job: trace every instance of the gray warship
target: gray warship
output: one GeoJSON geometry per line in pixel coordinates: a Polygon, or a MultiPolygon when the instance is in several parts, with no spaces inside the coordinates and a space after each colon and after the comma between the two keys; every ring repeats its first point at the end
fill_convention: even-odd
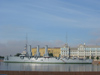
{"type": "MultiPolygon", "coordinates": [[[[72,58],[74,59],[63,57],[64,58],[61,57],[57,58],[53,57],[49,57],[48,52],[48,47],[46,44],[45,49],[45,53],[43,57],[40,57],[39,46],[38,44],[37,48],[37,52],[35,56],[32,56],[31,46],[32,45],[28,46],[28,49],[26,53],[27,54],[23,54],[18,57],[14,56],[7,56],[4,58],[4,62],[11,63],[40,63],[47,64],[45,63],[50,64],[91,64],[93,60],[91,59],[84,59],[72,58]]],[[[26,48],[27,50],[27,46],[26,44],[26,48]]]]}

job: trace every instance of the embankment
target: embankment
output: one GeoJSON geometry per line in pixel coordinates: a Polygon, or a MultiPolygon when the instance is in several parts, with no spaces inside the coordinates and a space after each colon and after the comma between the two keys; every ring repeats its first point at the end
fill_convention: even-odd
{"type": "Polygon", "coordinates": [[[100,64],[100,60],[96,60],[91,63],[93,64],[100,64]]]}
{"type": "Polygon", "coordinates": [[[3,75],[100,75],[100,72],[48,72],[44,71],[46,72],[40,71],[0,71],[0,74],[3,75]]]}

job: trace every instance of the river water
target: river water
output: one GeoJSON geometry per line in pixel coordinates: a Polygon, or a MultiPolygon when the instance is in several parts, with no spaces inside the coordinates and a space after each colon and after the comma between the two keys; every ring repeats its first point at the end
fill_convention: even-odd
{"type": "Polygon", "coordinates": [[[100,71],[100,65],[85,64],[41,64],[27,63],[8,63],[0,62],[0,70],[16,71],[67,71],[65,72],[70,71],[100,71]]]}

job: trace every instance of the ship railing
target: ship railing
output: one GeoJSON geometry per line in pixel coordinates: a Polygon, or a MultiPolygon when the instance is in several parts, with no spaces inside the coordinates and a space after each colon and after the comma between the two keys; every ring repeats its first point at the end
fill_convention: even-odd
{"type": "Polygon", "coordinates": [[[62,58],[61,60],[65,63],[66,63],[62,58]]]}

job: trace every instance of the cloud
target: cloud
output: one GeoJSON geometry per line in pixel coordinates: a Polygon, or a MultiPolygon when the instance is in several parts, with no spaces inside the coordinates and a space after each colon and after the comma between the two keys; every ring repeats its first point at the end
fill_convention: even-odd
{"type": "Polygon", "coordinates": [[[93,36],[100,37],[100,33],[98,32],[100,32],[99,28],[94,30],[93,30],[90,32],[91,36],[92,36],[95,37],[93,36]]]}
{"type": "MultiPolygon", "coordinates": [[[[71,2],[67,1],[66,2],[62,1],[58,1],[61,3],[59,4],[66,5],[68,6],[66,7],[70,7],[75,8],[71,10],[69,8],[69,10],[74,12],[74,9],[76,14],[77,13],[84,15],[90,16],[90,14],[86,13],[87,11],[96,12],[100,12],[100,10],[97,10],[91,7],[87,7],[87,6],[82,4],[82,3],[86,3],[88,5],[92,6],[99,8],[100,2],[92,0],[87,0],[89,1],[85,0],[83,1],[79,1],[76,3],[75,4],[76,0],[75,2],[71,2]],[[78,2],[82,2],[80,3],[78,5],[78,2]],[[75,10],[76,8],[77,10],[75,10]],[[80,6],[80,4],[81,4],[81,5],[80,6]],[[96,5],[97,6],[95,6],[95,5],[96,5]]],[[[92,15],[91,14],[91,16],[92,16],[92,15]]]]}
{"type": "MultiPolygon", "coordinates": [[[[53,23],[49,25],[55,26],[53,25],[58,26],[58,25],[61,26],[63,25],[64,26],[68,25],[66,26],[70,27],[81,27],[81,28],[85,27],[87,28],[92,27],[92,28],[97,26],[99,25],[96,23],[97,21],[95,22],[94,23],[95,17],[93,17],[93,16],[97,15],[93,13],[93,10],[95,9],[90,9],[90,8],[79,5],[72,2],[73,3],[66,1],[59,1],[55,0],[57,1],[38,1],[40,2],[35,1],[27,2],[28,1],[22,2],[23,1],[19,2],[13,2],[15,3],[11,2],[7,3],[6,2],[5,7],[2,3],[2,7],[0,11],[1,11],[3,15],[4,14],[8,15],[8,14],[9,11],[10,13],[9,15],[13,15],[12,16],[8,16],[8,17],[7,16],[3,17],[5,16],[2,17],[5,22],[5,20],[6,18],[8,22],[9,21],[9,17],[11,17],[15,19],[14,21],[20,24],[22,22],[23,22],[22,24],[30,25],[31,23],[31,26],[34,22],[35,23],[34,25],[36,28],[35,24],[36,25],[38,26],[37,22],[42,22],[41,24],[45,26],[44,22],[45,24],[46,22],[53,23]],[[91,21],[86,21],[89,20],[92,18],[92,24],[91,21]],[[96,24],[98,25],[94,26],[94,24],[96,24]],[[17,16],[15,16],[16,14],[17,16]],[[84,17],[85,15],[85,19],[84,17]],[[14,18],[16,17],[16,19],[14,18]]],[[[12,24],[13,19],[11,19],[10,21],[12,24]]],[[[98,20],[98,22],[99,24],[99,22],[98,20]]],[[[98,19],[99,20],[99,17],[98,19]]]]}
{"type": "Polygon", "coordinates": [[[10,55],[16,55],[14,54],[19,53],[23,51],[24,47],[24,41],[16,41],[12,40],[14,41],[9,41],[5,43],[1,43],[0,46],[0,55],[2,56],[5,55],[3,56],[10,55]]]}
{"type": "MultiPolygon", "coordinates": [[[[22,53],[23,50],[24,52],[25,42],[26,41],[21,41],[11,40],[5,43],[0,43],[0,56],[14,55],[17,53],[22,53]]],[[[60,40],[54,40],[56,41],[51,40],[53,41],[47,41],[43,42],[39,41],[30,41],[28,44],[32,46],[32,48],[38,46],[36,45],[40,45],[40,47],[45,47],[43,46],[48,45],[48,47],[61,47],[64,43],[64,42],[60,40]]]]}
{"type": "Polygon", "coordinates": [[[95,39],[91,39],[87,41],[89,42],[86,44],[91,45],[100,45],[100,37],[99,37],[95,39]]]}
{"type": "Polygon", "coordinates": [[[39,41],[32,41],[31,43],[33,47],[37,47],[35,46],[40,45],[40,47],[45,47],[43,46],[48,45],[48,47],[60,47],[65,43],[63,41],[59,40],[51,40],[49,41],[43,41],[45,42],[39,41]]]}
{"type": "Polygon", "coordinates": [[[2,50],[1,54],[10,54],[9,51],[11,51],[11,54],[19,52],[23,50],[24,48],[24,41],[15,41],[16,40],[23,40],[24,37],[25,39],[25,34],[27,33],[29,34],[31,38],[29,39],[40,40],[38,41],[31,41],[30,44],[34,47],[38,46],[36,45],[41,45],[41,47],[45,47],[43,46],[47,45],[51,47],[56,46],[60,46],[64,43],[60,40],[52,40],[55,39],[59,38],[63,39],[62,36],[64,36],[65,32],[68,31],[72,38],[71,39],[72,45],[74,44],[73,41],[78,41],[82,40],[80,38],[84,41],[84,39],[88,39],[86,41],[89,39],[92,39],[92,40],[90,40],[90,43],[98,43],[100,35],[99,33],[100,23],[100,18],[99,12],[100,12],[99,8],[100,6],[98,1],[94,1],[92,0],[92,2],[91,4],[91,0],[89,0],[87,3],[87,0],[83,1],[78,1],[80,0],[74,1],[69,1],[61,0],[63,1],[57,0],[42,0],[38,1],[6,1],[0,2],[1,3],[0,8],[1,8],[0,13],[1,14],[0,21],[0,36],[1,34],[0,40],[1,38],[0,50],[2,50]],[[74,36],[79,36],[78,38],[81,40],[72,40],[73,38],[78,39],[74,36]],[[85,33],[85,37],[81,37],[80,36],[85,33]],[[94,40],[93,42],[93,38],[94,36],[96,40],[94,40]],[[75,34],[74,30],[78,32],[75,34]],[[45,41],[49,39],[52,41],[45,41]],[[94,31],[92,32],[89,34],[90,31],[94,31]],[[97,4],[95,3],[93,2],[97,2],[97,4]],[[98,7],[98,8],[95,7],[99,6],[98,7]],[[91,36],[92,33],[92,38],[91,36]],[[7,41],[10,40],[11,40],[11,41],[7,41]],[[78,33],[79,32],[81,33],[78,33]],[[97,42],[94,42],[95,41],[97,42]]]}

